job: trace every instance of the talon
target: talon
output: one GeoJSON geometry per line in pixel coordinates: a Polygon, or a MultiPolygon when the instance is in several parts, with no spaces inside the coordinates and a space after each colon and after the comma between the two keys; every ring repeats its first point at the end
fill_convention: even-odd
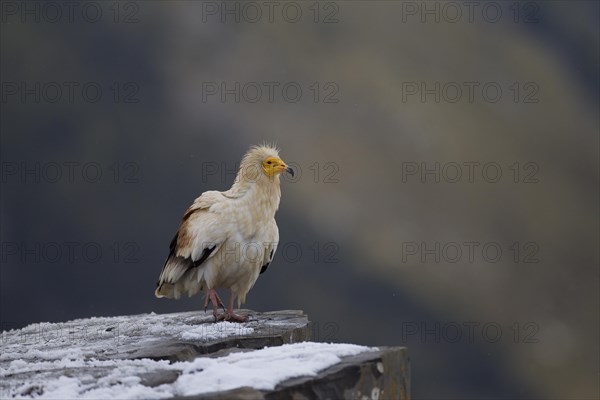
{"type": "Polygon", "coordinates": [[[218,294],[215,289],[209,289],[205,295],[204,310],[206,313],[208,306],[209,301],[212,305],[213,311],[213,316],[215,317],[215,321],[217,320],[218,310],[219,306],[221,306],[225,309],[224,305],[218,294]]]}
{"type": "Polygon", "coordinates": [[[243,322],[247,322],[249,320],[249,316],[244,316],[235,314],[233,310],[233,306],[234,300],[236,296],[232,289],[228,307],[226,308],[215,289],[209,289],[206,294],[205,299],[205,313],[208,306],[209,300],[212,305],[213,311],[214,322],[221,321],[243,322]],[[220,305],[223,309],[223,313],[219,315],[218,310],[220,305]]]}
{"type": "Polygon", "coordinates": [[[236,295],[232,289],[230,289],[230,295],[229,304],[227,310],[220,317],[221,321],[222,320],[237,322],[245,322],[248,320],[248,316],[243,316],[235,314],[233,310],[234,298],[235,300],[236,295]]]}
{"type": "Polygon", "coordinates": [[[218,321],[226,321],[242,323],[248,321],[248,316],[244,316],[236,314],[232,311],[228,311],[226,312],[217,316],[215,316],[215,322],[218,321]]]}

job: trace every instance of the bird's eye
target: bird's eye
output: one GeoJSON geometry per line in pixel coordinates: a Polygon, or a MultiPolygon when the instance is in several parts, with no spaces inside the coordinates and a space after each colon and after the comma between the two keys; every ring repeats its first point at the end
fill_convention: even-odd
{"type": "Polygon", "coordinates": [[[268,165],[272,164],[272,161],[268,161],[267,164],[270,164],[268,165]]]}

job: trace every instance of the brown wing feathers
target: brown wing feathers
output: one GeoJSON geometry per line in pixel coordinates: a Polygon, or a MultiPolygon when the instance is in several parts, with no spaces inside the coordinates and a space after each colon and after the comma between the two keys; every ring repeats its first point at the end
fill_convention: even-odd
{"type": "Polygon", "coordinates": [[[183,216],[181,225],[172,240],[169,247],[170,251],[164,265],[158,282],[157,283],[156,295],[170,297],[174,296],[173,285],[190,270],[200,266],[211,254],[217,248],[215,243],[203,249],[202,253],[198,259],[194,261],[191,256],[186,258],[177,255],[179,246],[184,246],[189,245],[190,238],[188,234],[187,226],[190,216],[197,211],[201,210],[201,208],[189,209],[183,216]],[[165,270],[170,269],[170,271],[165,270]]]}

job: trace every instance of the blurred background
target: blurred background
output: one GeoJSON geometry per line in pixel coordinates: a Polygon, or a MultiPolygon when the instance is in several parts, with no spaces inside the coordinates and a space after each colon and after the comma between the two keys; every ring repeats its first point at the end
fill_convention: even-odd
{"type": "Polygon", "coordinates": [[[174,301],[154,298],[153,292],[171,239],[187,206],[204,190],[228,190],[240,159],[250,145],[273,141],[298,174],[282,181],[283,196],[277,217],[281,240],[274,262],[252,290],[244,307],[257,310],[303,309],[314,323],[314,340],[408,346],[412,365],[412,391],[416,399],[594,399],[599,397],[599,163],[599,5],[596,1],[506,2],[393,2],[389,1],[279,2],[106,1],[61,3],[1,1],[1,11],[1,220],[1,321],[3,331],[36,322],[151,312],[201,311],[202,297],[174,301]]]}

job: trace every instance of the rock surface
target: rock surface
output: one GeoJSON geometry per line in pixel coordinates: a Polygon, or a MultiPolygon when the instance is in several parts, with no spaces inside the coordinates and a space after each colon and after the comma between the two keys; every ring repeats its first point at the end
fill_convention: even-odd
{"type": "Polygon", "coordinates": [[[72,396],[93,398],[105,397],[181,398],[190,399],[273,399],[352,398],[407,399],[410,395],[410,374],[406,348],[368,348],[356,345],[301,343],[310,340],[310,325],[307,317],[300,311],[288,310],[262,313],[240,310],[251,315],[251,320],[243,324],[224,322],[214,323],[211,314],[192,312],[159,315],[155,314],[74,320],[66,323],[42,323],[2,333],[0,360],[0,398],[21,397],[49,397],[72,396]],[[226,379],[227,373],[243,366],[250,369],[237,373],[244,375],[258,374],[257,379],[239,387],[226,379]],[[216,382],[210,371],[217,371],[218,379],[222,370],[224,383],[216,382]],[[284,379],[272,382],[264,375],[278,375],[284,379]],[[206,374],[213,377],[207,381],[214,386],[203,384],[206,374]],[[199,385],[204,387],[199,391],[194,389],[199,385]],[[294,373],[294,364],[300,373],[294,373]],[[275,369],[268,370],[270,363],[275,369]],[[259,360],[254,367],[253,360],[259,360]]]}
{"type": "Polygon", "coordinates": [[[410,398],[410,373],[407,349],[403,347],[382,347],[378,351],[362,353],[358,355],[346,357],[337,364],[322,371],[316,376],[308,376],[293,378],[281,383],[273,391],[263,391],[247,387],[223,392],[178,398],[188,400],[196,399],[201,400],[216,399],[220,400],[233,399],[256,399],[275,400],[292,399],[296,400],[321,399],[354,399],[358,400],[371,399],[377,400],[398,399],[405,400],[410,398]]]}

